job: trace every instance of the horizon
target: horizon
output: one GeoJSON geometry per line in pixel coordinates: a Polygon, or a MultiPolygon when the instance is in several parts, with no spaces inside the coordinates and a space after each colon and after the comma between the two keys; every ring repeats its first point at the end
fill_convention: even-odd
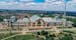
{"type": "MultiPolygon", "coordinates": [[[[19,10],[24,11],[45,11],[56,12],[55,10],[27,10],[15,9],[0,9],[0,11],[8,11],[6,10],[11,11],[21,11],[19,10]]],[[[76,11],[65,11],[68,12],[76,12],[76,11]]],[[[61,10],[62,11],[56,11],[59,12],[65,12],[61,10]]]]}

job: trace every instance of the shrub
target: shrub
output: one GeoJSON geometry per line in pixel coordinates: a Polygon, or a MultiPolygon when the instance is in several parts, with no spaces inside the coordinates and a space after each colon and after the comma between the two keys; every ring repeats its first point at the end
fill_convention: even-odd
{"type": "Polygon", "coordinates": [[[37,32],[37,35],[40,35],[40,32],[37,32]]]}
{"type": "Polygon", "coordinates": [[[46,35],[44,36],[48,35],[48,32],[43,30],[42,32],[41,30],[41,35],[46,35]]]}

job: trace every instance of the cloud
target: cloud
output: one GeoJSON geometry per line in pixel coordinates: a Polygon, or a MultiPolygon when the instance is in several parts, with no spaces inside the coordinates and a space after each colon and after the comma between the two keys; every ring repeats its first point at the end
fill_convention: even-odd
{"type": "MultiPolygon", "coordinates": [[[[41,3],[31,2],[24,3],[20,2],[0,2],[0,9],[9,9],[16,10],[14,9],[25,10],[45,10],[58,11],[64,11],[64,3],[62,1],[58,1],[52,0],[53,1],[46,0],[46,2],[45,3],[41,3]],[[56,2],[53,2],[54,1],[56,2]]],[[[76,11],[76,0],[72,0],[74,1],[69,1],[67,4],[67,11],[76,11]]],[[[31,0],[26,0],[29,1],[31,0]]],[[[23,0],[23,1],[24,1],[25,0],[23,0]]]]}

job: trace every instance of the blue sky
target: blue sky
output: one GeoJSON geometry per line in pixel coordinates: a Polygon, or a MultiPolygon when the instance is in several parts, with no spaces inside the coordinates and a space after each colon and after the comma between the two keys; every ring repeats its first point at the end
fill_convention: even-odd
{"type": "MultiPolygon", "coordinates": [[[[43,10],[56,11],[64,11],[64,2],[63,1],[53,0],[0,0],[0,9],[6,9],[19,10],[43,10]]],[[[68,1],[67,4],[67,11],[76,11],[76,0],[71,0],[73,1],[68,1]]]]}
{"type": "Polygon", "coordinates": [[[45,0],[34,0],[34,2],[39,2],[37,3],[41,2],[45,2],[45,0]]]}
{"type": "MultiPolygon", "coordinates": [[[[0,0],[0,2],[2,2],[13,1],[19,2],[20,1],[25,1],[23,0],[0,0]]],[[[31,0],[34,2],[39,2],[37,3],[41,2],[45,2],[45,0],[31,0]]]]}

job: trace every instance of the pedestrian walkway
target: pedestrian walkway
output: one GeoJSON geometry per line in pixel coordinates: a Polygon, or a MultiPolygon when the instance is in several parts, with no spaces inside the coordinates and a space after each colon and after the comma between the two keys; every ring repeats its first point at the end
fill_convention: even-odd
{"type": "Polygon", "coordinates": [[[19,34],[15,34],[17,35],[13,35],[9,37],[7,37],[3,39],[0,40],[4,40],[14,37],[18,35],[21,35],[19,34]]]}

